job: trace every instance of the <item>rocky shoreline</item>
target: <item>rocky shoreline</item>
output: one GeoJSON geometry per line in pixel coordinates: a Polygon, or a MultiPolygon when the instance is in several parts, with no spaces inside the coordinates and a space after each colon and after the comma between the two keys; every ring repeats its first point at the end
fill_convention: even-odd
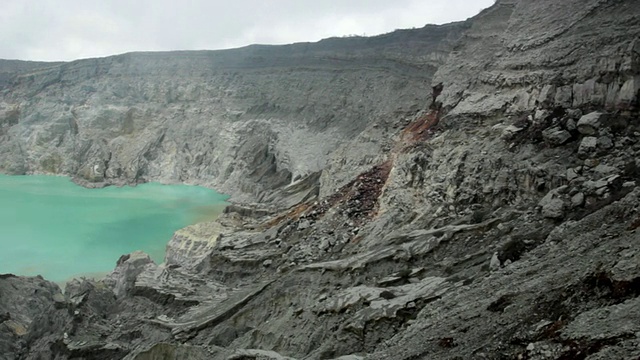
{"type": "Polygon", "coordinates": [[[107,279],[70,281],[65,292],[43,279],[0,275],[0,355],[11,359],[640,359],[640,200],[640,5],[631,0],[551,1],[500,0],[467,22],[400,31],[374,38],[338,39],[279,47],[251,47],[223,52],[142,53],[74,62],[40,72],[15,74],[15,81],[0,88],[0,171],[46,171],[72,175],[94,184],[156,180],[199,182],[233,195],[234,201],[216,221],[194,225],[178,231],[168,245],[164,264],[155,264],[142,252],[122,256],[107,279]]]}

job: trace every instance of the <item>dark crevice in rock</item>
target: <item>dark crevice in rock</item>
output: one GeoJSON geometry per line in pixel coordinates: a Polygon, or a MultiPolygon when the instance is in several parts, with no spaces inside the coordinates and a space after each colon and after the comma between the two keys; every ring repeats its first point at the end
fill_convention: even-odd
{"type": "Polygon", "coordinates": [[[134,287],[130,292],[130,296],[139,296],[144,297],[148,299],[157,304],[165,306],[170,306],[177,309],[186,309],[194,306],[199,304],[199,302],[194,300],[185,300],[177,299],[175,295],[164,293],[159,292],[154,289],[147,287],[134,287]]]}
{"type": "Polygon", "coordinates": [[[604,347],[616,345],[622,341],[635,338],[634,336],[628,335],[626,336],[622,336],[611,338],[592,340],[583,340],[567,341],[563,342],[563,345],[569,348],[560,355],[556,360],[583,360],[593,354],[600,352],[604,347]]]}
{"type": "Polygon", "coordinates": [[[505,308],[514,303],[513,302],[514,295],[503,295],[495,301],[490,304],[487,308],[488,311],[493,312],[502,312],[506,309],[505,308]]]}
{"type": "MultiPolygon", "coordinates": [[[[619,185],[617,188],[611,189],[613,190],[610,196],[606,198],[602,199],[598,199],[595,201],[586,205],[583,209],[578,209],[569,216],[569,219],[574,220],[578,220],[582,219],[615,202],[618,201],[628,195],[634,189],[630,188],[621,188],[619,185]]],[[[620,216],[625,216],[625,214],[620,214],[620,216]]]]}
{"type": "Polygon", "coordinates": [[[585,292],[604,300],[611,301],[615,304],[620,303],[628,299],[640,296],[640,277],[625,281],[613,280],[610,274],[604,271],[600,271],[587,277],[584,282],[585,292]]]}

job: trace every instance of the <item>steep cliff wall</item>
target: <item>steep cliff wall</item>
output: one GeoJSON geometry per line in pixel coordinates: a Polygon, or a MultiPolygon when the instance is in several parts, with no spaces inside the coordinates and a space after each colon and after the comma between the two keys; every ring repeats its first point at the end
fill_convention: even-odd
{"type": "MultiPolygon", "coordinates": [[[[236,50],[162,53],[133,53],[101,59],[81,60],[17,76],[12,85],[3,90],[0,102],[1,141],[0,146],[0,171],[11,173],[51,173],[72,175],[85,184],[134,183],[142,181],[190,182],[212,186],[242,198],[255,200],[272,190],[323,170],[331,154],[339,144],[355,137],[371,124],[382,119],[395,119],[396,114],[425,103],[432,75],[445,58],[464,27],[463,23],[412,30],[403,30],[372,38],[327,39],[320,42],[278,46],[252,46],[236,50]]],[[[354,144],[352,157],[359,157],[359,149],[354,144]]]]}
{"type": "Polygon", "coordinates": [[[9,60],[0,59],[0,89],[11,86],[13,81],[17,75],[33,71],[39,69],[54,67],[60,65],[60,62],[39,62],[31,61],[9,60]]]}
{"type": "Polygon", "coordinates": [[[445,82],[445,88],[441,101],[455,113],[473,113],[488,114],[492,112],[529,110],[539,104],[545,106],[626,108],[634,104],[640,84],[638,78],[639,55],[638,39],[640,35],[637,22],[638,4],[628,1],[584,0],[556,1],[514,1],[504,0],[479,15],[461,42],[456,46],[446,66],[440,68],[435,81],[445,82]]]}

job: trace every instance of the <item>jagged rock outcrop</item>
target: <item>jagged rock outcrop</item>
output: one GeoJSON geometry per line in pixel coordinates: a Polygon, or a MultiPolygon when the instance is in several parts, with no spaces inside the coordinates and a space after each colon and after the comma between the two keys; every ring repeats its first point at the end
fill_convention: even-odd
{"type": "Polygon", "coordinates": [[[21,352],[25,344],[25,337],[36,328],[37,320],[42,314],[53,312],[57,308],[64,307],[65,298],[59,287],[39,277],[23,278],[12,275],[0,275],[0,353],[3,359],[12,360],[18,358],[17,354],[21,352]]]}
{"type": "Polygon", "coordinates": [[[637,74],[640,59],[638,49],[637,5],[631,2],[598,0],[584,1],[525,1],[503,0],[476,17],[471,29],[464,36],[471,41],[461,41],[445,66],[439,69],[436,80],[445,84],[442,100],[445,107],[450,107],[453,113],[488,114],[494,112],[528,110],[539,104],[546,107],[561,106],[566,108],[593,107],[621,109],[636,105],[639,86],[637,74]]]}
{"type": "Polygon", "coordinates": [[[231,205],[216,222],[200,224],[178,231],[168,245],[166,262],[156,266],[141,253],[123,257],[107,280],[71,282],[59,304],[32,321],[20,347],[7,348],[11,356],[24,358],[243,359],[631,359],[639,357],[640,256],[636,247],[640,225],[640,124],[637,79],[640,74],[636,45],[640,32],[640,5],[631,0],[556,1],[502,0],[465,23],[394,33],[379,38],[335,40],[284,47],[252,47],[226,52],[128,55],[78,62],[16,78],[15,86],[3,92],[3,170],[45,171],[45,165],[101,184],[145,180],[188,181],[217,186],[253,203],[231,205]],[[77,125],[42,115],[60,110],[61,102],[45,97],[90,85],[77,79],[81,75],[90,77],[92,89],[82,105],[69,94],[69,111],[77,125]],[[68,134],[54,141],[41,138],[58,127],[68,134]],[[41,162],[45,149],[61,158],[41,162]],[[38,146],[20,154],[22,141],[38,146]],[[19,99],[27,99],[33,107],[26,111],[19,99]],[[193,85],[193,76],[210,79],[193,85]]]}

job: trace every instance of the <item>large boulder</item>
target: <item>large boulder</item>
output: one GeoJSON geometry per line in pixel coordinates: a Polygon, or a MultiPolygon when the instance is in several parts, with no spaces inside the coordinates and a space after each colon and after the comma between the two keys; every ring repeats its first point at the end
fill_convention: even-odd
{"type": "Polygon", "coordinates": [[[581,117],[577,124],[577,128],[579,132],[585,135],[596,135],[601,125],[601,122],[604,116],[604,114],[600,112],[593,112],[588,114],[581,117]]]}
{"type": "Polygon", "coordinates": [[[546,218],[555,219],[560,219],[564,218],[565,214],[565,204],[562,198],[561,194],[565,192],[567,187],[564,186],[557,189],[550,191],[546,196],[542,198],[538,204],[541,210],[541,214],[546,218]]]}

